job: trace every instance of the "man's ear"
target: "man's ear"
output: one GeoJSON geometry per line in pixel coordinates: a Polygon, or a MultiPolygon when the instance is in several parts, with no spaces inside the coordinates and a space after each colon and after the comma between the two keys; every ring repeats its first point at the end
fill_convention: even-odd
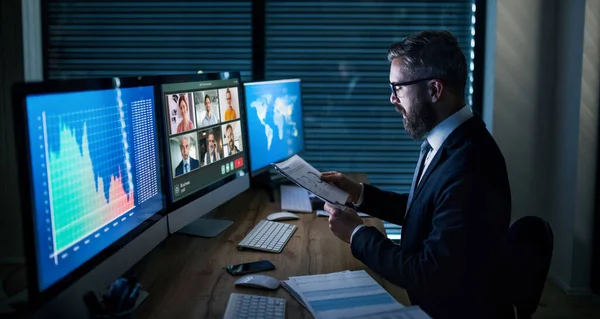
{"type": "Polygon", "coordinates": [[[441,98],[444,87],[444,85],[441,81],[435,80],[431,80],[428,84],[428,92],[432,103],[434,103],[438,102],[441,98]]]}

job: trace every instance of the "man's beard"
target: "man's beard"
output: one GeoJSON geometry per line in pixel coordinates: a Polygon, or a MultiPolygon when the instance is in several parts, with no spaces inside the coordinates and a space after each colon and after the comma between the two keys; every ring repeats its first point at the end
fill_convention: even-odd
{"type": "Polygon", "coordinates": [[[412,105],[410,113],[405,113],[403,120],[404,126],[407,133],[410,136],[415,140],[422,140],[433,128],[435,124],[435,116],[432,104],[416,99],[410,102],[412,105]]]}

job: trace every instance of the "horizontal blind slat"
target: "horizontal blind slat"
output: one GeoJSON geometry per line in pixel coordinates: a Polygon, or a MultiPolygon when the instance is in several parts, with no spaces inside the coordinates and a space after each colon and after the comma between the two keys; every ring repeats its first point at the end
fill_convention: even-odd
{"type": "Polygon", "coordinates": [[[252,1],[116,1],[48,0],[47,5],[48,42],[47,49],[47,78],[54,79],[151,75],[162,74],[195,73],[199,70],[206,72],[241,71],[243,81],[252,79],[252,1]]]}

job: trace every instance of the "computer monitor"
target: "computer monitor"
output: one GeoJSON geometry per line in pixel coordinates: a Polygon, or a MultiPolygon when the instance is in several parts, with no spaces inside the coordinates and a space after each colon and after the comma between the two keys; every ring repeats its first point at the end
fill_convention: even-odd
{"type": "Polygon", "coordinates": [[[232,221],[204,218],[200,218],[227,201],[249,188],[249,181],[246,151],[245,115],[240,90],[241,82],[239,73],[235,72],[164,76],[160,77],[167,146],[166,150],[172,207],[168,215],[169,229],[171,233],[180,232],[197,236],[212,237],[217,235],[232,224],[232,221]]]}
{"type": "Polygon", "coordinates": [[[244,83],[244,90],[246,110],[248,123],[248,144],[250,152],[250,168],[253,176],[253,180],[259,184],[271,184],[269,172],[270,163],[282,161],[304,150],[304,132],[302,106],[301,79],[283,79],[285,80],[265,81],[244,83]]]}
{"type": "Polygon", "coordinates": [[[155,92],[152,79],[132,78],[55,81],[16,84],[13,88],[15,135],[17,149],[25,240],[29,275],[29,295],[32,306],[41,306],[54,299],[45,311],[57,311],[63,317],[86,315],[81,298],[89,290],[102,290],[121,275],[167,236],[166,220],[163,215],[167,202],[161,183],[162,175],[159,154],[160,143],[157,134],[157,113],[155,109],[155,92]]]}

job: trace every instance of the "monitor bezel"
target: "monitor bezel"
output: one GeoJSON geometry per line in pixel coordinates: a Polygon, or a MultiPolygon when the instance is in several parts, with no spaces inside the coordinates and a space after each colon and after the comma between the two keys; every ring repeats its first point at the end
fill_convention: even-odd
{"type": "MultiPolygon", "coordinates": [[[[302,114],[302,144],[299,150],[294,154],[289,156],[285,156],[279,159],[272,162],[281,162],[286,160],[290,158],[295,155],[305,151],[306,145],[306,130],[305,123],[304,119],[305,115],[303,108],[304,104],[303,95],[303,81],[299,78],[282,78],[282,79],[255,81],[246,82],[243,84],[244,96],[244,105],[246,109],[248,106],[245,99],[246,97],[246,86],[251,85],[272,83],[283,82],[292,82],[290,81],[298,82],[300,86],[300,95],[299,97],[302,114]]],[[[250,154],[252,151],[249,146],[248,158],[249,164],[249,169],[251,177],[255,177],[270,171],[271,169],[270,163],[267,164],[259,168],[252,170],[252,160],[250,154]]],[[[250,143],[250,126],[246,117],[246,134],[248,137],[248,143],[250,143]]]]}
{"type": "MultiPolygon", "coordinates": [[[[240,117],[244,127],[242,130],[242,138],[244,166],[243,175],[250,175],[249,151],[248,146],[247,126],[245,104],[245,97],[243,93],[243,86],[240,72],[234,71],[229,72],[197,73],[186,74],[158,75],[159,86],[156,91],[160,96],[162,102],[164,99],[164,92],[162,88],[162,84],[176,84],[181,83],[226,80],[238,80],[237,86],[239,103],[240,117]]],[[[163,106],[161,111],[163,131],[162,135],[163,139],[163,146],[165,150],[163,161],[165,164],[165,172],[167,179],[169,206],[169,213],[174,212],[181,208],[239,178],[238,173],[226,177],[176,201],[173,200],[172,185],[173,181],[171,175],[172,169],[169,156],[169,150],[167,149],[169,141],[169,130],[165,113],[166,107],[163,106]]]]}
{"type": "MultiPolygon", "coordinates": [[[[26,100],[27,95],[61,93],[101,90],[109,90],[119,88],[131,88],[149,86],[153,88],[154,96],[156,96],[156,77],[116,77],[112,78],[100,78],[57,80],[48,80],[37,82],[17,82],[12,87],[12,99],[15,142],[17,136],[22,136],[15,144],[15,148],[17,163],[17,171],[19,175],[19,186],[22,221],[22,230],[27,272],[29,305],[35,309],[44,305],[86,275],[96,267],[108,259],[129,243],[156,224],[165,217],[168,209],[167,195],[164,181],[166,177],[162,160],[159,157],[160,176],[162,203],[162,209],[151,216],[133,229],[72,271],[42,291],[39,286],[38,265],[38,258],[36,250],[34,206],[32,202],[34,198],[33,178],[31,168],[29,133],[26,100]]],[[[159,112],[161,103],[157,103],[155,98],[154,109],[157,132],[162,129],[162,123],[159,112]]],[[[159,155],[164,151],[162,137],[157,133],[157,151],[159,155]]]]}

